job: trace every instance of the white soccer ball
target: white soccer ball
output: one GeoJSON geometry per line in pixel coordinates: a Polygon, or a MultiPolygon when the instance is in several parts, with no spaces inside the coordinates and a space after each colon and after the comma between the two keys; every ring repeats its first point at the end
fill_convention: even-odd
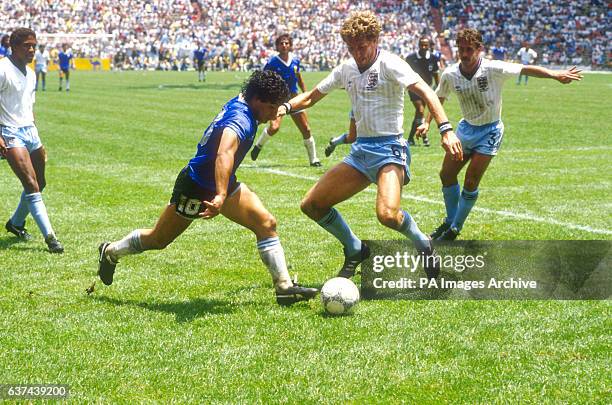
{"type": "Polygon", "coordinates": [[[320,293],[322,303],[326,312],[333,315],[337,315],[349,313],[359,301],[360,296],[358,287],[349,279],[341,277],[337,277],[329,280],[322,286],[320,293]]]}

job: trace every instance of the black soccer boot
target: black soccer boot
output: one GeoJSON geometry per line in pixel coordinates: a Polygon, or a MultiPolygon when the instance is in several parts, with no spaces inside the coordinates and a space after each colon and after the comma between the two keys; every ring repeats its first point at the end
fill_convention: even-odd
{"type": "Polygon", "coordinates": [[[319,291],[315,288],[304,287],[294,282],[293,285],[283,290],[278,290],[275,292],[276,298],[277,303],[282,306],[289,306],[297,302],[303,301],[307,301],[315,297],[318,292],[319,291]]]}
{"type": "Polygon", "coordinates": [[[99,245],[99,258],[98,275],[101,281],[107,286],[113,284],[113,278],[115,270],[117,263],[112,262],[110,258],[106,254],[106,250],[110,243],[111,242],[104,242],[99,245]]]}
{"type": "Polygon", "coordinates": [[[362,242],[361,251],[350,257],[345,256],[345,260],[343,265],[340,271],[338,272],[337,277],[342,277],[350,279],[355,275],[357,266],[359,265],[370,256],[370,249],[366,244],[362,242]]]}
{"type": "Polygon", "coordinates": [[[32,238],[31,234],[29,234],[25,228],[25,223],[23,226],[19,226],[13,225],[11,221],[10,222],[10,218],[5,225],[5,229],[9,232],[13,234],[18,238],[22,240],[27,241],[31,239],[32,238]]]}
{"type": "Polygon", "coordinates": [[[445,231],[449,229],[451,224],[446,223],[448,222],[444,222],[430,234],[430,236],[433,240],[437,240],[445,231]]]}
{"type": "Polygon", "coordinates": [[[253,161],[257,160],[257,159],[262,148],[256,145],[254,145],[251,151],[251,158],[253,161]]]}

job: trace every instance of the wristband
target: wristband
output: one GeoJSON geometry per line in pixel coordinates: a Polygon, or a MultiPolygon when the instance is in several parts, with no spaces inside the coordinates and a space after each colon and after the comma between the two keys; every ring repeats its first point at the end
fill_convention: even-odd
{"type": "Polygon", "coordinates": [[[292,108],[290,103],[288,102],[286,102],[282,104],[286,109],[286,114],[289,114],[291,112],[292,108]]]}
{"type": "Polygon", "coordinates": [[[440,135],[444,135],[445,133],[453,130],[452,125],[448,122],[446,122],[439,125],[439,129],[440,135]]]}

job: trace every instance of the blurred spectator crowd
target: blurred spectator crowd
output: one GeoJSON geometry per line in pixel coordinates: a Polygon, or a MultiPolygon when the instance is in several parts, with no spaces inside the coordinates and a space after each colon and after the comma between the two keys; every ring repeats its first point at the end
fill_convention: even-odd
{"type": "Polygon", "coordinates": [[[609,14],[606,6],[597,1],[533,0],[518,0],[507,2],[492,0],[447,1],[431,0],[303,0],[299,1],[275,0],[3,0],[0,4],[0,32],[8,33],[18,26],[30,27],[39,34],[39,42],[56,49],[61,43],[68,43],[76,57],[90,58],[110,58],[115,69],[150,69],[173,70],[187,69],[193,66],[193,51],[199,44],[208,50],[206,62],[210,70],[247,70],[261,66],[274,52],[274,39],[281,33],[291,33],[294,39],[294,50],[307,70],[328,70],[348,56],[339,34],[340,25],[351,10],[370,9],[375,11],[383,24],[382,47],[405,57],[415,51],[418,38],[424,34],[437,39],[432,7],[440,17],[444,34],[452,48],[455,31],[464,26],[473,26],[482,30],[487,44],[494,45],[498,40],[513,57],[523,41],[527,39],[541,56],[537,63],[565,64],[576,63],[583,65],[605,66],[610,52],[609,14]]]}

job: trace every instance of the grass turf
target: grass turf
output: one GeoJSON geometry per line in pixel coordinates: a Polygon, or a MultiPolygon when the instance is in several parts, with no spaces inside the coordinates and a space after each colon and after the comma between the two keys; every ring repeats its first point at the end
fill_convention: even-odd
{"type": "MultiPolygon", "coordinates": [[[[113,286],[86,296],[85,289],[95,277],[98,243],[122,237],[133,229],[152,226],[168,200],[176,174],[193,154],[200,135],[225,102],[237,93],[246,74],[209,73],[207,83],[196,83],[196,73],[146,72],[100,73],[74,72],[71,94],[54,91],[52,73],[47,92],[37,94],[36,114],[39,131],[49,153],[45,199],[54,228],[67,250],[63,256],[50,256],[31,218],[27,222],[35,240],[21,244],[8,234],[0,235],[0,383],[69,383],[73,400],[80,402],[174,401],[179,402],[457,402],[610,402],[610,306],[608,301],[363,301],[352,317],[325,317],[317,300],[282,309],[274,303],[269,278],[257,255],[253,234],[222,218],[197,222],[166,250],[123,259],[113,286]]],[[[612,232],[609,159],[611,124],[604,119],[612,90],[611,75],[588,75],[582,82],[564,86],[549,80],[531,79],[527,87],[508,82],[504,94],[505,139],[499,156],[494,160],[481,185],[480,209],[472,213],[461,236],[465,239],[609,239],[612,232]]],[[[254,164],[247,156],[237,175],[257,193],[276,219],[292,273],[298,272],[303,283],[318,285],[336,273],[342,260],[339,244],[299,211],[299,200],[325,170],[340,160],[348,148],[340,146],[329,160],[321,152],[329,137],[348,129],[348,97],[338,90],[308,112],[324,168],[310,169],[297,129],[288,119],[254,164]]],[[[425,232],[432,230],[445,215],[437,175],[443,154],[441,147],[412,148],[412,182],[404,190],[403,207],[410,211],[425,232]]],[[[338,206],[356,234],[365,239],[396,239],[398,235],[376,223],[373,194],[370,190],[338,206]]],[[[21,187],[5,162],[0,163],[1,215],[8,219],[16,205],[21,187]]],[[[453,124],[461,117],[455,98],[445,105],[453,124]]],[[[312,87],[324,74],[305,74],[307,84],[312,87]]],[[[407,102],[405,127],[409,128],[413,108],[407,102]]]]}

